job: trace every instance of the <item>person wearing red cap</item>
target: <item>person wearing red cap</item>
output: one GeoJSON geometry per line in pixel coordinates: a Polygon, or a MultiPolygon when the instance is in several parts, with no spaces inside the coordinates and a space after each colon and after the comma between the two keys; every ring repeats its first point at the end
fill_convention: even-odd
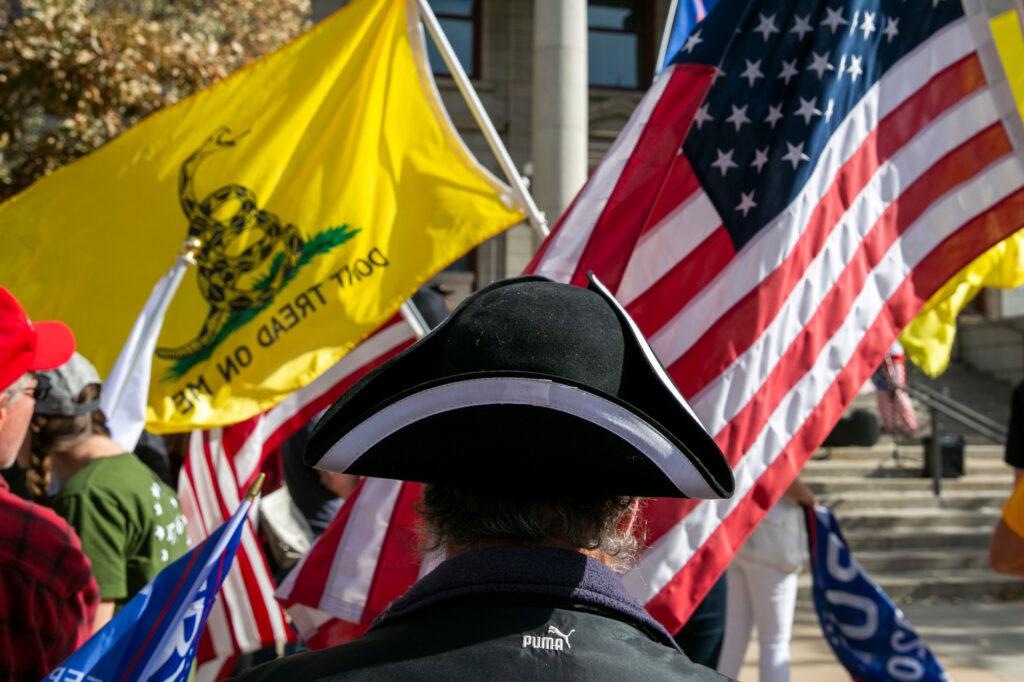
{"type": "MultiPolygon", "coordinates": [[[[90,564],[73,529],[52,511],[14,496],[0,477],[0,680],[40,680],[86,640],[92,632],[99,595],[90,564]]],[[[46,390],[31,373],[55,368],[66,362],[74,352],[75,340],[69,328],[61,322],[31,322],[12,293],[0,286],[0,469],[12,467],[23,444],[36,401],[46,390]]]]}

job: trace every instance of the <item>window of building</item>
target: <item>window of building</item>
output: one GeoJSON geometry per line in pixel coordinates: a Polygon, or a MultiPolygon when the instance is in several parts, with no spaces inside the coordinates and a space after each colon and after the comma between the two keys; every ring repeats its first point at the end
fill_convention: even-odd
{"type": "Polygon", "coordinates": [[[589,0],[588,5],[588,72],[589,84],[593,86],[631,89],[639,89],[648,86],[653,73],[653,22],[650,7],[653,3],[643,0],[589,0]]]}
{"type": "MultiPolygon", "coordinates": [[[[430,5],[438,19],[440,24],[467,74],[472,78],[479,77],[479,20],[481,0],[429,0],[430,5]]],[[[429,59],[433,72],[437,75],[450,75],[448,68],[428,34],[426,40],[429,59]]]]}

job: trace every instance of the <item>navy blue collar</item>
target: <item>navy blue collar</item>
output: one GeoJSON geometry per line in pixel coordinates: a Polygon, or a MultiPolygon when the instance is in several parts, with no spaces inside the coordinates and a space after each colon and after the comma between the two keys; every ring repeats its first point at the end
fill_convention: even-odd
{"type": "Polygon", "coordinates": [[[473,551],[445,561],[411,587],[405,594],[390,605],[376,620],[371,629],[386,626],[419,610],[446,600],[474,595],[503,594],[535,595],[559,598],[575,604],[614,614],[638,627],[658,642],[679,649],[665,628],[654,620],[638,602],[627,593],[619,577],[604,565],[578,552],[548,547],[526,547],[504,546],[473,551]]]}

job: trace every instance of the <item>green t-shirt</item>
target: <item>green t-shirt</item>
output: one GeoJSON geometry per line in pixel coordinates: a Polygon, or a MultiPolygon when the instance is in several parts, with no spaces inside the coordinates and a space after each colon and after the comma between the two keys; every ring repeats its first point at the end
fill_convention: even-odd
{"type": "Polygon", "coordinates": [[[54,508],[78,533],[85,553],[89,558],[103,600],[116,602],[118,608],[149,582],[165,567],[183,554],[189,545],[177,495],[132,453],[94,459],[64,484],[54,499],[54,508]]]}

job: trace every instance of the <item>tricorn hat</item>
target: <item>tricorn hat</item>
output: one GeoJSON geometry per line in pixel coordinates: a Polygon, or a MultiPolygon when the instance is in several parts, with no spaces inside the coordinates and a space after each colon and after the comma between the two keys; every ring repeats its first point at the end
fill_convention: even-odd
{"type": "Polygon", "coordinates": [[[368,374],[329,409],[312,433],[304,455],[307,464],[323,469],[367,476],[517,492],[525,496],[591,494],[655,497],[723,498],[732,495],[735,481],[726,459],[680,395],[627,313],[592,275],[587,289],[529,276],[497,282],[471,295],[437,328],[402,353],[368,374]]]}

